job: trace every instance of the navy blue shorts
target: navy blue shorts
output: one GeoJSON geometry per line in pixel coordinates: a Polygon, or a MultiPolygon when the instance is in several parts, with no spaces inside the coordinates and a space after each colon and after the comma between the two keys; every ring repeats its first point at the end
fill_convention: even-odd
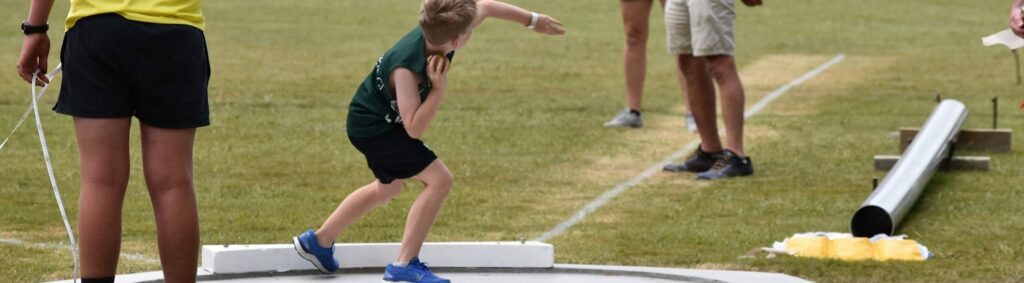
{"type": "Polygon", "coordinates": [[[389,184],[398,179],[406,179],[416,176],[438,158],[421,140],[411,138],[402,125],[397,125],[383,134],[369,138],[349,137],[351,143],[366,157],[367,163],[374,175],[381,183],[389,184]]]}
{"type": "Polygon", "coordinates": [[[98,118],[119,118],[136,116],[143,124],[164,128],[195,128],[209,125],[208,85],[211,74],[204,32],[192,26],[148,23],[128,20],[117,14],[101,14],[81,19],[66,33],[61,52],[64,75],[58,100],[53,111],[77,117],[98,118]]]}

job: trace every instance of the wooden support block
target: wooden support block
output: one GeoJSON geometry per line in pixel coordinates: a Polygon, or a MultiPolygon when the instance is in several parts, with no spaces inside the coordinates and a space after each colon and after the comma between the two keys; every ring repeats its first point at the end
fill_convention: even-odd
{"type": "MultiPolygon", "coordinates": [[[[996,152],[1009,152],[1011,149],[1012,140],[1011,142],[1012,129],[962,129],[956,138],[956,150],[972,150],[996,152]]],[[[918,132],[920,128],[901,128],[900,133],[900,152],[904,152],[918,132]]]]}
{"type": "MultiPolygon", "coordinates": [[[[990,157],[986,156],[954,156],[948,169],[950,170],[963,171],[988,171],[990,168],[990,157]]],[[[901,156],[897,155],[876,155],[874,158],[875,170],[883,171],[887,171],[892,169],[901,156]]],[[[946,170],[945,160],[939,167],[940,170],[946,170]]]]}

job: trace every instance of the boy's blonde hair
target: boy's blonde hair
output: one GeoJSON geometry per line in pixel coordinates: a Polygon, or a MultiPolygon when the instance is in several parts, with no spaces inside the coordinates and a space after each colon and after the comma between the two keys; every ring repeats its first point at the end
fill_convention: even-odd
{"type": "Polygon", "coordinates": [[[423,31],[425,40],[433,44],[442,44],[458,35],[467,31],[475,20],[477,15],[477,8],[475,0],[425,0],[421,6],[419,22],[420,26],[423,31]]]}

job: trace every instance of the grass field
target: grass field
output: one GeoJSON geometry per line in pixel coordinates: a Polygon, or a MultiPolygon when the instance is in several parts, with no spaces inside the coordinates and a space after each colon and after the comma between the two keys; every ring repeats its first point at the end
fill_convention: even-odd
{"type": "MultiPolygon", "coordinates": [[[[758,172],[754,177],[712,182],[693,182],[692,175],[659,173],[608,204],[553,241],[559,263],[612,264],[781,272],[821,282],[863,282],[1024,281],[1023,152],[1018,141],[1010,153],[993,155],[991,172],[937,173],[900,230],[937,253],[931,261],[907,263],[849,262],[797,259],[739,259],[745,252],[802,231],[847,231],[850,216],[870,192],[871,178],[885,175],[872,170],[872,155],[896,153],[896,140],[886,135],[902,126],[920,126],[934,105],[933,94],[962,100],[972,112],[965,127],[989,127],[992,96],[1000,96],[1000,126],[1023,132],[1022,88],[1014,85],[1012,55],[1001,47],[981,48],[979,38],[1005,28],[1009,1],[906,0],[822,1],[770,0],[761,8],[738,7],[738,59],[750,103],[841,52],[849,59],[787,94],[747,122],[747,145],[758,172]]],[[[456,186],[428,240],[433,241],[491,241],[537,237],[607,190],[629,179],[697,137],[683,131],[681,93],[665,48],[661,12],[653,12],[645,102],[646,127],[638,130],[607,130],[599,126],[623,106],[622,29],[617,1],[575,0],[543,1],[509,1],[559,18],[570,32],[562,38],[540,36],[508,22],[487,22],[477,30],[470,45],[458,53],[450,78],[449,96],[424,139],[453,170],[456,186]]],[[[344,137],[344,119],[348,101],[379,55],[416,24],[416,1],[333,1],[219,0],[204,2],[214,76],[210,85],[213,126],[200,130],[195,153],[203,244],[286,243],[293,235],[320,224],[346,194],[373,179],[362,158],[344,137]]],[[[0,154],[0,282],[23,282],[69,278],[71,271],[66,235],[57,213],[32,125],[25,125],[0,154]]],[[[136,135],[132,175],[124,216],[122,274],[159,269],[152,213],[142,181],[136,135]]],[[[42,116],[62,193],[72,219],[77,213],[77,151],[69,118],[47,111],[42,116]]],[[[409,192],[369,215],[340,238],[339,242],[396,242],[414,193],[409,192]]],[[[0,133],[6,134],[29,101],[28,88],[9,67],[0,77],[0,133]]],[[[14,25],[25,18],[28,1],[0,0],[5,9],[0,20],[11,28],[0,29],[0,61],[13,66],[23,38],[14,25]]],[[[54,57],[60,45],[60,23],[68,4],[60,0],[51,17],[54,57]]],[[[56,88],[42,101],[45,106],[54,103],[56,88]]]]}

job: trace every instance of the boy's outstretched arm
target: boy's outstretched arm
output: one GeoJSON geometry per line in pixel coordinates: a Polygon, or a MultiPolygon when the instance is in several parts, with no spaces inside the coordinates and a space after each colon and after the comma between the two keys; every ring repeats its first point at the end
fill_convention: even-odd
{"type": "Polygon", "coordinates": [[[439,55],[428,56],[427,65],[427,72],[433,88],[425,100],[421,103],[415,74],[410,70],[403,68],[395,69],[391,74],[395,87],[399,113],[404,127],[411,138],[420,139],[429,124],[435,117],[447,88],[446,76],[450,68],[450,64],[446,57],[439,55]]]}
{"type": "MultiPolygon", "coordinates": [[[[493,17],[521,24],[528,27],[533,21],[533,14],[529,11],[513,5],[498,1],[490,0],[477,0],[477,5],[478,15],[473,25],[474,27],[480,24],[488,17],[493,17]]],[[[536,25],[534,30],[541,33],[552,35],[561,35],[565,33],[565,30],[559,21],[547,15],[538,14],[536,25]]]]}

